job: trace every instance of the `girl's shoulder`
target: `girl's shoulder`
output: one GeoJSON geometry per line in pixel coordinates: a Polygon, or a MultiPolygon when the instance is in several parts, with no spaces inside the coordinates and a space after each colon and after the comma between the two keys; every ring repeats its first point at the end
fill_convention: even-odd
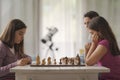
{"type": "Polygon", "coordinates": [[[102,45],[106,47],[109,47],[109,41],[105,39],[102,40],[97,44],[102,45]]]}
{"type": "Polygon", "coordinates": [[[6,45],[0,40],[0,49],[8,49],[8,46],[6,45]]]}
{"type": "Polygon", "coordinates": [[[108,43],[110,42],[106,39],[102,39],[104,40],[99,41],[99,43],[108,43]]]}

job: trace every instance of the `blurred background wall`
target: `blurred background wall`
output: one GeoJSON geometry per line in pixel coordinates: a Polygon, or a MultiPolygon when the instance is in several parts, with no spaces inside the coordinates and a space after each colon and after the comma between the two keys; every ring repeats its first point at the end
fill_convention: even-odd
{"type": "MultiPolygon", "coordinates": [[[[18,18],[24,21],[27,26],[28,26],[26,35],[25,36],[25,52],[31,56],[32,56],[33,60],[35,60],[36,53],[37,54],[38,54],[43,58],[47,57],[46,56],[46,51],[48,47],[47,44],[45,44],[41,43],[41,39],[45,37],[48,32],[47,27],[52,28],[50,27],[55,27],[59,30],[58,31],[53,37],[53,40],[54,44],[53,48],[58,48],[58,51],[54,50],[55,56],[58,60],[60,57],[69,56],[76,56],[76,55],[79,51],[79,49],[84,48],[84,45],[87,41],[88,33],[83,25],[83,15],[87,12],[92,10],[97,12],[106,19],[109,23],[117,39],[119,45],[120,47],[120,35],[119,31],[120,25],[119,27],[120,15],[119,17],[120,12],[119,3],[120,5],[120,0],[0,0],[0,32],[1,34],[7,24],[11,19],[18,18]]],[[[52,54],[52,52],[48,52],[51,54],[52,54]]]]}

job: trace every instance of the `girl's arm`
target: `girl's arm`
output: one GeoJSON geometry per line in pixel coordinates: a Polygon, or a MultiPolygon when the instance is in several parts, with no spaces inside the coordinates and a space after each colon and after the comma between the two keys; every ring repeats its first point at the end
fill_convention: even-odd
{"type": "Polygon", "coordinates": [[[85,46],[85,58],[87,54],[90,49],[91,45],[91,43],[87,43],[85,46]]]}
{"type": "Polygon", "coordinates": [[[17,62],[12,63],[5,66],[2,66],[2,63],[3,61],[0,57],[0,77],[1,77],[9,73],[9,69],[13,67],[17,66],[17,62]]]}
{"type": "Polygon", "coordinates": [[[90,48],[87,52],[86,57],[86,59],[89,58],[92,53],[93,53],[97,46],[96,44],[92,42],[90,48]]]}
{"type": "Polygon", "coordinates": [[[85,58],[85,61],[87,65],[93,65],[97,63],[105,54],[107,52],[107,48],[103,45],[98,45],[99,39],[98,34],[93,34],[92,39],[92,43],[88,52],[85,58]]]}
{"type": "MultiPolygon", "coordinates": [[[[95,64],[106,54],[107,50],[107,48],[106,47],[102,45],[98,45],[93,52],[91,48],[91,51],[88,51],[92,53],[88,53],[87,57],[86,57],[85,61],[87,65],[91,66],[95,64]]],[[[93,48],[94,50],[94,47],[93,48]]]]}

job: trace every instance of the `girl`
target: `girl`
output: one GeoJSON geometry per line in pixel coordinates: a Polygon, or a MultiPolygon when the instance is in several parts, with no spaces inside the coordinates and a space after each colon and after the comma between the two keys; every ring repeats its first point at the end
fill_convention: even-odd
{"type": "Polygon", "coordinates": [[[10,68],[17,66],[23,66],[28,64],[31,63],[31,59],[28,55],[24,54],[24,44],[23,46],[24,39],[24,35],[26,31],[26,26],[21,20],[17,19],[13,19],[13,21],[12,19],[8,25],[7,25],[6,29],[5,29],[0,37],[0,80],[15,80],[15,74],[10,72],[10,70],[9,72],[10,68]]]}
{"type": "Polygon", "coordinates": [[[88,30],[92,37],[92,42],[85,45],[85,50],[86,54],[85,61],[87,65],[91,66],[97,63],[98,62],[100,62],[102,66],[104,66],[110,68],[110,73],[105,73],[100,75],[100,80],[120,80],[120,75],[119,77],[120,73],[120,51],[118,47],[117,42],[113,33],[108,23],[104,18],[99,16],[100,17],[96,17],[92,19],[88,25],[88,30]]]}

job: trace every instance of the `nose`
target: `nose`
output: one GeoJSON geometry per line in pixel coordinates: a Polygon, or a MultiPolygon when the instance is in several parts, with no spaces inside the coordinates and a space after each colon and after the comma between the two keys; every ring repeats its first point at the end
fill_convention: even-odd
{"type": "Polygon", "coordinates": [[[88,27],[88,23],[86,23],[84,24],[87,29],[88,27]]]}
{"type": "Polygon", "coordinates": [[[88,29],[88,24],[90,23],[87,23],[86,26],[88,29]]]}

